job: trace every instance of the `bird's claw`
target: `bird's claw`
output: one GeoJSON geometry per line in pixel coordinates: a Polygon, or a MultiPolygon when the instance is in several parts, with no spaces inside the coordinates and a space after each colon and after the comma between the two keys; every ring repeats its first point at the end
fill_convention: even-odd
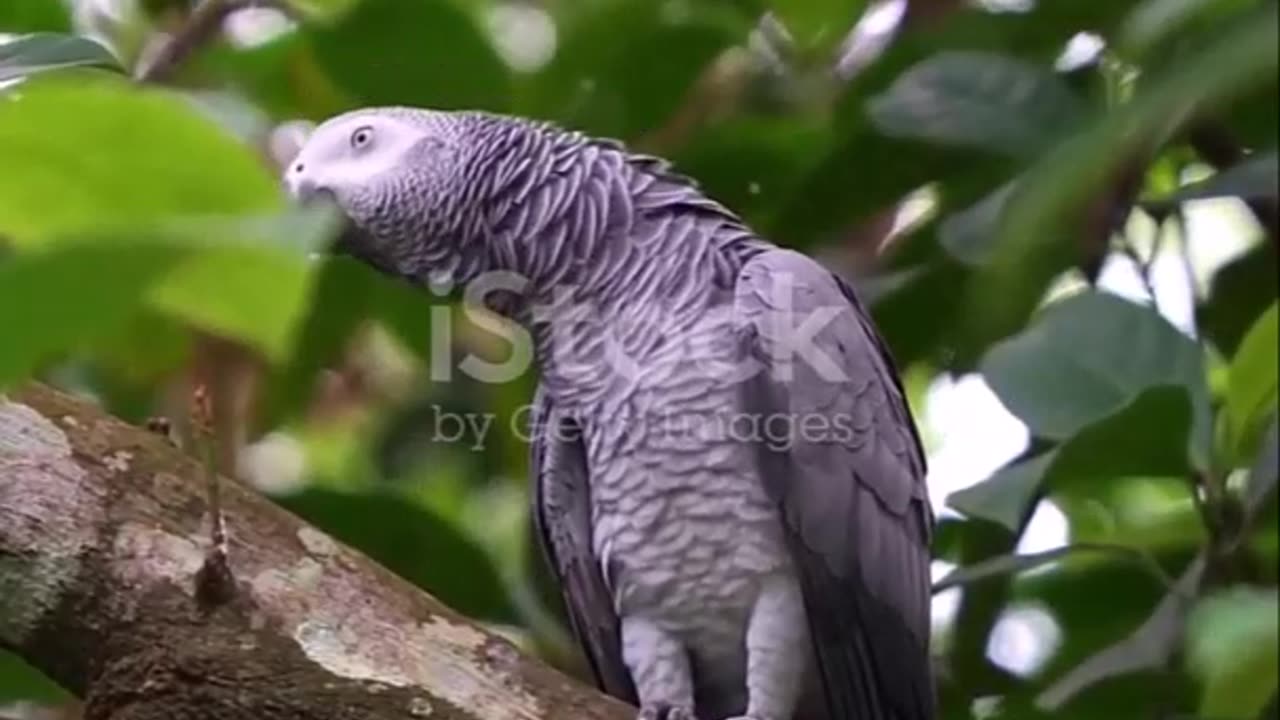
{"type": "Polygon", "coordinates": [[[698,720],[696,716],[691,708],[666,705],[650,705],[642,708],[636,720],[698,720]]]}

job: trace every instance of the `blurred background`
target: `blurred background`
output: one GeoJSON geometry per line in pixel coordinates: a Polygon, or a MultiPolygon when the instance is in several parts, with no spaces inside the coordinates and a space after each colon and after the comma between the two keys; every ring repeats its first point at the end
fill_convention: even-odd
{"type": "MultiPolygon", "coordinates": [[[[483,109],[548,119],[667,157],[774,242],[811,252],[860,288],[897,357],[929,452],[929,488],[937,514],[934,622],[941,700],[947,718],[1275,718],[1277,662],[1277,3],[1252,0],[310,0],[0,0],[0,391],[35,379],[87,397],[132,423],[165,417],[181,442],[194,385],[217,388],[220,466],[436,596],[568,672],[586,677],[530,534],[522,422],[535,377],[488,385],[455,370],[466,354],[501,363],[514,349],[451,299],[409,289],[349,261],[316,256],[333,235],[333,218],[289,208],[276,177],[310,122],[365,104],[483,109]],[[484,434],[456,420],[496,417],[484,434]]],[[[75,701],[17,658],[0,653],[0,717],[76,717],[75,701]]]]}

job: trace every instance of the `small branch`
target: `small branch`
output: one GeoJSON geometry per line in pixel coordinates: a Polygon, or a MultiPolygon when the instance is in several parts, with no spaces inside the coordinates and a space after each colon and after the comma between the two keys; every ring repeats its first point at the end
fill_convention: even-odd
{"type": "Polygon", "coordinates": [[[155,54],[150,60],[142,65],[136,74],[136,79],[141,82],[160,83],[167,81],[174,73],[193,53],[206,44],[216,35],[225,19],[233,12],[250,4],[242,0],[203,0],[195,8],[177,33],[164,45],[155,54]]]}

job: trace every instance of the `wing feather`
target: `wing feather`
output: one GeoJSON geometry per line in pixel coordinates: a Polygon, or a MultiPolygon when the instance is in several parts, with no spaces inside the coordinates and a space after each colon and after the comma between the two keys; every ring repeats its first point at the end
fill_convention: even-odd
{"type": "Polygon", "coordinates": [[[601,690],[625,702],[637,704],[636,691],[622,658],[619,620],[613,607],[609,591],[592,550],[590,526],[590,493],[584,450],[575,423],[555,408],[546,391],[540,387],[535,396],[531,432],[532,441],[533,515],[538,536],[545,558],[561,589],[571,627],[601,690]]]}
{"type": "Polygon", "coordinates": [[[760,444],[759,461],[768,491],[779,504],[795,566],[799,574],[830,718],[882,718],[886,720],[927,720],[934,717],[934,693],[929,655],[930,607],[929,546],[933,519],[924,482],[925,460],[893,362],[853,291],[812,259],[788,250],[773,250],[756,255],[739,274],[735,300],[745,351],[762,367],[744,385],[744,407],[767,418],[785,414],[793,431],[785,443],[760,444]],[[787,354],[789,349],[813,348],[822,355],[787,354]]]}

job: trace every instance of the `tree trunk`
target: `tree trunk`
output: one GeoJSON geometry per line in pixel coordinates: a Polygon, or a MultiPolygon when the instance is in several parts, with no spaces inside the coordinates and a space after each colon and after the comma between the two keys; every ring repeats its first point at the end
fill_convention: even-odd
{"type": "Polygon", "coordinates": [[[521,654],[512,644],[479,628],[365,557],[330,538],[236,482],[222,483],[235,591],[228,602],[213,604],[197,599],[195,576],[203,564],[209,534],[201,466],[159,436],[107,416],[91,405],[35,383],[0,401],[0,645],[17,653],[84,700],[88,720],[268,720],[333,718],[343,720],[524,720],[547,719],[622,720],[634,717],[634,711],[521,654]]]}

